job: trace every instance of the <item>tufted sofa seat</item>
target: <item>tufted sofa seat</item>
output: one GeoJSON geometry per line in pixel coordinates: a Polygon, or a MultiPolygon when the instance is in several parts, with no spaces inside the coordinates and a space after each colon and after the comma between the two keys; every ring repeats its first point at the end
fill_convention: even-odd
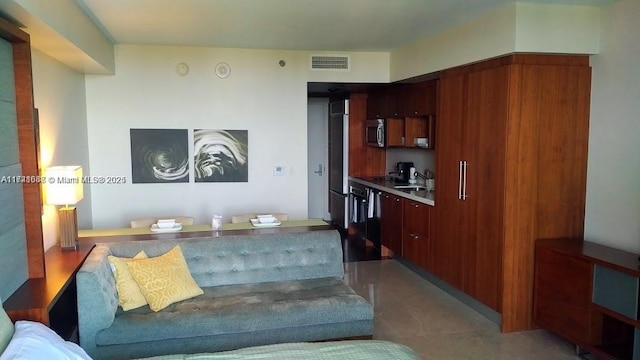
{"type": "Polygon", "coordinates": [[[342,248],[339,233],[333,230],[286,234],[225,236],[207,239],[156,240],[100,244],[96,245],[77,274],[77,281],[80,345],[95,359],[111,359],[144,357],[176,353],[212,352],[273,343],[326,340],[352,337],[371,336],[373,329],[373,311],[371,305],[351,289],[343,280],[342,248]],[[148,306],[125,312],[119,307],[114,278],[106,256],[132,257],[142,249],[151,257],[165,253],[176,245],[180,245],[193,278],[204,291],[203,295],[174,304],[158,312],[151,311],[148,306]]]}

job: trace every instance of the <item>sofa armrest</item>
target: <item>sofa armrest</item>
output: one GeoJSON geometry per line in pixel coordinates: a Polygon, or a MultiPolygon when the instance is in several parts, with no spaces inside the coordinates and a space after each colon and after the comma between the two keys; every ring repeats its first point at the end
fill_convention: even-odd
{"type": "Polygon", "coordinates": [[[114,277],[107,259],[110,252],[109,247],[104,245],[97,245],[93,249],[76,275],[77,289],[79,332],[80,344],[90,355],[96,347],[95,338],[98,331],[108,327],[113,323],[118,306],[118,299],[114,277]]]}

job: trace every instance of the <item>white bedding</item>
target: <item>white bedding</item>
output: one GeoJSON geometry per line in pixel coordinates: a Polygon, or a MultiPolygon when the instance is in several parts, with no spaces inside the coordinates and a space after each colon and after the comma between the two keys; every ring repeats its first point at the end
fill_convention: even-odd
{"type": "Polygon", "coordinates": [[[262,360],[268,359],[273,360],[388,360],[408,360],[421,359],[414,351],[403,345],[381,340],[352,340],[348,341],[321,342],[317,343],[290,343],[253,347],[230,351],[214,353],[186,354],[167,355],[145,358],[147,360],[262,360]]]}

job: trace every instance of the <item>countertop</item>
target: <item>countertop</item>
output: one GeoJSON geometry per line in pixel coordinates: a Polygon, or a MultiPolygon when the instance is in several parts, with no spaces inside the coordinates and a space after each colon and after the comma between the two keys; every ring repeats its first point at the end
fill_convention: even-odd
{"type": "MultiPolygon", "coordinates": [[[[416,191],[405,189],[395,189],[393,186],[397,184],[383,177],[351,177],[350,175],[349,180],[382,191],[411,200],[433,206],[435,206],[434,196],[434,192],[422,191],[416,191]]],[[[418,185],[424,185],[422,182],[418,181],[418,185]]]]}

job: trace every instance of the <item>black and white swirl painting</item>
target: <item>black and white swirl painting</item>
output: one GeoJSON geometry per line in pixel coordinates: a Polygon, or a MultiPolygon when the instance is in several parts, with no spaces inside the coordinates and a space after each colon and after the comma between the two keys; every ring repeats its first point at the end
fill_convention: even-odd
{"type": "Polygon", "coordinates": [[[193,142],[194,146],[194,168],[195,182],[248,182],[248,130],[217,130],[195,129],[193,142]]]}
{"type": "Polygon", "coordinates": [[[186,129],[130,129],[132,178],[132,183],[185,183],[189,181],[188,133],[186,129]]]}

